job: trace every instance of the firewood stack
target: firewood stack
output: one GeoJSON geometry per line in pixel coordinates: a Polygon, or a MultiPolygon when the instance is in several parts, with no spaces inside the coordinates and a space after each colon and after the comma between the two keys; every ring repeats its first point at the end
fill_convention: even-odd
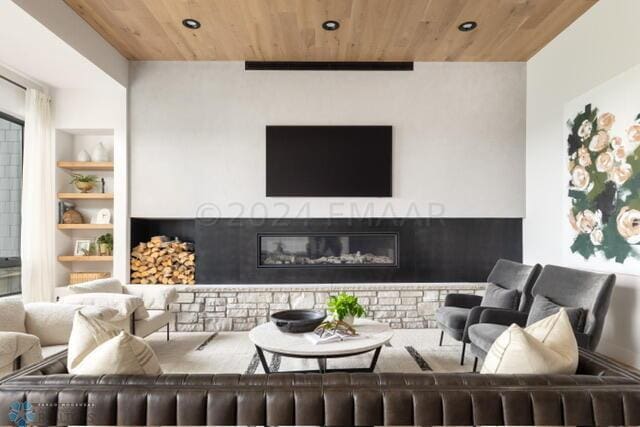
{"type": "Polygon", "coordinates": [[[195,284],[195,258],[194,247],[192,243],[175,240],[171,240],[166,236],[153,236],[149,242],[142,242],[131,251],[131,284],[195,284]]]}

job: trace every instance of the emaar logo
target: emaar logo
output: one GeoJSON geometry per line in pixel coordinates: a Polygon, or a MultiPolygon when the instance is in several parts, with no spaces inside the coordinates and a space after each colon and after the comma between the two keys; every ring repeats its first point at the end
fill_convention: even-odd
{"type": "Polygon", "coordinates": [[[11,403],[8,418],[12,422],[17,426],[21,427],[26,426],[35,421],[36,415],[30,402],[25,401],[24,403],[20,402],[15,402],[11,403]]]}

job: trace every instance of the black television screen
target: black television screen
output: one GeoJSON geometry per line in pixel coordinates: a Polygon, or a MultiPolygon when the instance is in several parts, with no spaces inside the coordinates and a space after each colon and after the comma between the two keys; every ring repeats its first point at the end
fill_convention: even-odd
{"type": "Polygon", "coordinates": [[[266,196],[271,197],[392,197],[392,126],[266,126],[266,196]]]}

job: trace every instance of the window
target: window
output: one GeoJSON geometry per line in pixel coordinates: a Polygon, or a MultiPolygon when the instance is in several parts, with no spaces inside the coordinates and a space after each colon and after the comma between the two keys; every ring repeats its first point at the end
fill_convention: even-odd
{"type": "Polygon", "coordinates": [[[0,112],[0,296],[21,293],[20,231],[21,213],[22,170],[23,150],[23,138],[24,122],[20,120],[0,112]]]}

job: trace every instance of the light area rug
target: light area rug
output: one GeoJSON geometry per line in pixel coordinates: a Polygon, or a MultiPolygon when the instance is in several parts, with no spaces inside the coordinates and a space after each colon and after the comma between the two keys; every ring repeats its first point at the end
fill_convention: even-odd
{"type": "MultiPolygon", "coordinates": [[[[248,332],[227,332],[179,333],[171,333],[171,339],[167,342],[165,333],[152,334],[147,340],[157,355],[165,373],[264,373],[255,349],[248,337],[248,332]]],[[[460,365],[461,344],[445,336],[443,347],[438,346],[440,331],[431,329],[423,330],[394,330],[394,336],[389,345],[383,347],[379,357],[375,372],[471,372],[473,364],[473,357],[467,353],[464,367],[460,365]]],[[[265,351],[266,358],[272,372],[283,372],[293,370],[318,370],[316,359],[301,359],[275,356],[265,351]]],[[[328,369],[343,368],[360,368],[369,366],[374,352],[361,355],[328,360],[327,365],[328,369]]]]}

